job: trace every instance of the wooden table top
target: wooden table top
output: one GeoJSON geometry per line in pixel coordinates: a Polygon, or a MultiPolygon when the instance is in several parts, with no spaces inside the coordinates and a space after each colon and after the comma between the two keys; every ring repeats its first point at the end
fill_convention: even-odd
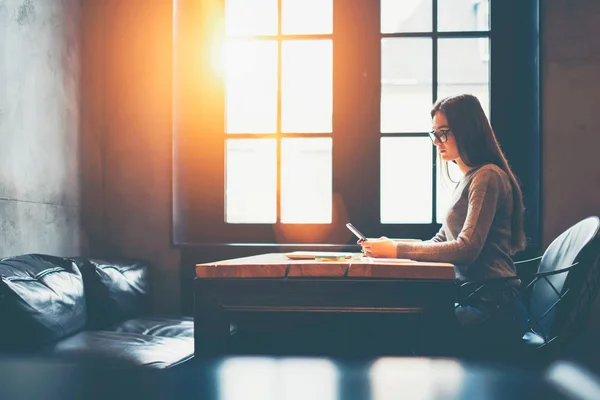
{"type": "Polygon", "coordinates": [[[284,253],[271,253],[196,265],[196,276],[200,278],[279,278],[310,277],[358,277],[369,278],[455,280],[454,265],[449,263],[431,262],[418,262],[409,260],[377,259],[364,257],[359,253],[353,254],[352,258],[332,261],[308,260],[293,260],[286,257],[284,253]]]}

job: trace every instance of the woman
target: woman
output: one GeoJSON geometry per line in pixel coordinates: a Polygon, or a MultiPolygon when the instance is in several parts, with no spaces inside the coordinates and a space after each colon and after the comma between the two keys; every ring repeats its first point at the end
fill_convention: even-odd
{"type": "MultiPolygon", "coordinates": [[[[523,228],[523,202],[520,187],[508,164],[478,99],[471,95],[465,94],[441,99],[432,107],[433,129],[430,135],[442,161],[456,163],[463,175],[455,189],[451,207],[439,232],[430,240],[422,242],[404,242],[383,238],[361,242],[364,254],[371,257],[406,258],[415,260],[449,262],[455,264],[456,277],[459,283],[489,278],[515,276],[515,269],[511,255],[525,248],[526,240],[523,228]]],[[[491,284],[455,309],[457,320],[473,335],[466,341],[473,345],[473,339],[481,339],[489,345],[505,339],[509,341],[520,340],[526,329],[526,313],[517,292],[520,281],[516,280],[491,284]]]]}

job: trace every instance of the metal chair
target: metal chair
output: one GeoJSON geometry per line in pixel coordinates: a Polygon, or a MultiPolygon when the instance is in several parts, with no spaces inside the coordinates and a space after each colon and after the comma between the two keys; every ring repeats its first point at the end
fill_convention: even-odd
{"type": "MultiPolygon", "coordinates": [[[[546,355],[553,354],[548,348],[558,349],[580,331],[587,320],[591,306],[598,291],[600,280],[600,261],[599,242],[600,218],[593,216],[585,219],[572,226],[555,239],[548,247],[542,256],[527,260],[516,262],[517,272],[523,267],[535,263],[539,264],[536,273],[503,278],[495,278],[466,282],[460,286],[459,293],[469,289],[469,294],[459,301],[466,301],[492,283],[519,279],[523,282],[528,282],[521,290],[521,295],[527,310],[529,330],[523,337],[522,344],[527,348],[539,353],[543,350],[546,355]]],[[[530,354],[519,347],[517,355],[530,354]]]]}

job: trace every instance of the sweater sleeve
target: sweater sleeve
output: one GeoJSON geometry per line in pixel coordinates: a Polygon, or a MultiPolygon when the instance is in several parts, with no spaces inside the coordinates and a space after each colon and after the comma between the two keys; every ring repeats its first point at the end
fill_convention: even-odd
{"type": "Polygon", "coordinates": [[[437,242],[433,240],[419,243],[396,243],[397,257],[413,259],[419,261],[435,261],[466,265],[474,261],[480,253],[484,245],[496,212],[502,181],[498,173],[489,169],[477,171],[468,189],[468,208],[464,224],[460,232],[454,240],[441,242],[437,242]]]}

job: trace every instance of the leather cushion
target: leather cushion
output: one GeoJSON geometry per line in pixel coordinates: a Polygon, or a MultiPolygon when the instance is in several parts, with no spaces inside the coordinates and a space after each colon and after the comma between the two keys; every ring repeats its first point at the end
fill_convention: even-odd
{"type": "Polygon", "coordinates": [[[144,317],[131,319],[118,324],[111,329],[117,332],[137,333],[140,334],[164,337],[179,337],[188,338],[193,340],[194,332],[193,318],[189,317],[144,317]]]}
{"type": "Polygon", "coordinates": [[[82,329],[86,321],[86,306],[83,283],[81,273],[74,263],[65,259],[48,255],[30,254],[0,260],[0,345],[3,349],[12,350],[31,349],[67,336],[82,329]]]}
{"type": "Polygon", "coordinates": [[[171,338],[133,333],[102,331],[83,331],[64,339],[46,348],[44,353],[63,359],[85,363],[120,366],[142,366],[154,368],[168,368],[181,363],[192,358],[194,353],[193,340],[188,338],[171,338]]]}
{"type": "MultiPolygon", "coordinates": [[[[112,330],[119,332],[126,332],[167,337],[179,337],[194,338],[194,321],[192,317],[162,317],[144,317],[131,319],[115,325],[112,330]]],[[[230,335],[237,333],[237,325],[230,322],[230,335]]]]}
{"type": "Polygon", "coordinates": [[[88,311],[88,328],[103,328],[125,320],[149,313],[151,307],[150,284],[150,266],[148,262],[137,260],[118,259],[120,260],[102,259],[73,258],[82,272],[85,286],[88,311]]]}

